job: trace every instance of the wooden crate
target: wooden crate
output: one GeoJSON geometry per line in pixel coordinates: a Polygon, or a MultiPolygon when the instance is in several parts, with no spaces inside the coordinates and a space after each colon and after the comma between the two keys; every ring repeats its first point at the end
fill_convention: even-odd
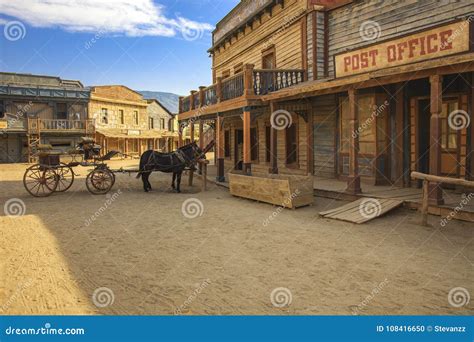
{"type": "Polygon", "coordinates": [[[273,175],[255,174],[248,176],[230,173],[229,177],[230,193],[235,196],[272,204],[292,209],[313,204],[314,199],[313,180],[313,176],[279,175],[273,175]]]}

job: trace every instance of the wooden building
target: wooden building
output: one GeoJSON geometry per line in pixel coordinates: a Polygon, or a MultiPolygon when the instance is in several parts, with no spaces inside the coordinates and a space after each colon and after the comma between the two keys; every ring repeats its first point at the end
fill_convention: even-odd
{"type": "MultiPolygon", "coordinates": [[[[96,129],[96,139],[99,144],[103,146],[104,152],[115,150],[131,156],[138,156],[149,149],[154,149],[159,150],[160,146],[160,139],[165,139],[174,135],[167,130],[155,129],[156,112],[152,114],[153,121],[150,120],[149,113],[150,104],[141,94],[121,85],[112,85],[108,86],[95,86],[91,88],[91,96],[89,104],[89,117],[95,121],[96,129]]],[[[160,126],[160,119],[156,125],[160,126]]]]}
{"type": "Polygon", "coordinates": [[[148,125],[148,129],[154,131],[162,135],[155,146],[149,146],[161,152],[169,152],[174,150],[178,140],[177,130],[174,130],[174,115],[163,105],[156,99],[147,99],[147,111],[149,124],[148,125]]]}
{"type": "MultiPolygon", "coordinates": [[[[199,89],[180,101],[179,120],[184,124],[189,121],[214,122],[216,128],[218,180],[225,180],[227,172],[305,174],[347,181],[347,193],[360,194],[364,184],[378,185],[419,186],[410,177],[410,171],[420,171],[436,175],[472,179],[474,172],[473,140],[474,64],[473,41],[474,2],[468,1],[434,1],[330,0],[243,0],[217,25],[213,35],[213,44],[209,51],[212,55],[214,84],[199,89]]],[[[441,184],[432,183],[430,190],[430,203],[437,205],[443,202],[441,184]]]]}
{"type": "Polygon", "coordinates": [[[91,93],[78,81],[60,79],[58,77],[0,72],[0,163],[10,163],[32,161],[36,158],[37,144],[51,144],[54,149],[64,151],[73,148],[81,137],[94,134],[94,126],[92,120],[88,119],[87,105],[91,93]]]}

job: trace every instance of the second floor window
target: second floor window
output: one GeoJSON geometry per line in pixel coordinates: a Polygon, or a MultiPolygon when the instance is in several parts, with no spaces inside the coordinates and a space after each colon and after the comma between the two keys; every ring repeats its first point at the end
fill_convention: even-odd
{"type": "Polygon", "coordinates": [[[165,119],[161,118],[163,119],[160,119],[160,129],[164,130],[165,128],[165,119]]]}
{"type": "Polygon", "coordinates": [[[119,116],[120,124],[124,125],[125,123],[124,112],[123,110],[119,110],[119,116]]]}
{"type": "Polygon", "coordinates": [[[101,111],[101,123],[104,124],[108,124],[108,112],[107,108],[102,108],[101,111]]]}
{"type": "Polygon", "coordinates": [[[0,119],[3,119],[5,117],[5,113],[4,102],[2,101],[0,101],[0,119]]]}
{"type": "Polygon", "coordinates": [[[135,125],[139,125],[139,116],[138,111],[134,111],[133,113],[134,113],[133,115],[134,119],[134,123],[135,125]]]}
{"type": "Polygon", "coordinates": [[[59,120],[67,120],[68,118],[67,111],[67,107],[66,103],[57,103],[56,108],[57,112],[56,113],[56,119],[59,120]]]}
{"type": "Polygon", "coordinates": [[[154,120],[153,118],[149,118],[149,129],[154,129],[154,120]]]}

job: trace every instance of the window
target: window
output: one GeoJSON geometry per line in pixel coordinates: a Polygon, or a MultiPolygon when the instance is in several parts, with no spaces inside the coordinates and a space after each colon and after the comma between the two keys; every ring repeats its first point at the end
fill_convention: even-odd
{"type": "Polygon", "coordinates": [[[133,113],[134,113],[133,115],[134,119],[134,123],[135,125],[139,125],[139,116],[138,111],[134,111],[133,113]]]}
{"type": "Polygon", "coordinates": [[[104,124],[108,124],[108,109],[106,108],[102,108],[101,111],[101,123],[104,124]]]}
{"type": "Polygon", "coordinates": [[[251,160],[253,161],[257,161],[258,159],[258,132],[257,128],[251,128],[250,131],[251,152],[251,160]]]}
{"type": "Polygon", "coordinates": [[[272,47],[268,49],[267,49],[262,52],[262,69],[276,69],[276,56],[275,49],[276,48],[272,47]]]}
{"type": "Polygon", "coordinates": [[[164,130],[165,128],[165,119],[161,118],[163,119],[160,119],[160,129],[164,130]]]}
{"type": "Polygon", "coordinates": [[[0,101],[0,119],[3,119],[5,117],[5,113],[4,102],[2,101],[0,101]]]}
{"type": "Polygon", "coordinates": [[[269,163],[271,162],[271,126],[266,126],[265,129],[265,138],[266,156],[266,162],[269,163]]]}
{"type": "Polygon", "coordinates": [[[125,123],[124,112],[123,110],[119,110],[119,119],[121,124],[124,125],[125,123]]]}
{"type": "Polygon", "coordinates": [[[154,118],[151,118],[150,116],[149,121],[149,129],[154,129],[154,118]]]}
{"type": "Polygon", "coordinates": [[[230,144],[230,132],[229,130],[225,130],[224,135],[224,146],[225,158],[229,158],[231,157],[230,144]]]}
{"type": "Polygon", "coordinates": [[[68,118],[67,111],[67,107],[66,103],[57,103],[56,108],[56,119],[59,120],[67,120],[68,118]]]}
{"type": "Polygon", "coordinates": [[[441,121],[441,145],[443,149],[457,149],[458,145],[458,131],[451,128],[448,122],[448,118],[450,114],[458,109],[458,102],[455,100],[451,100],[453,101],[444,102],[442,106],[441,121]]]}
{"type": "Polygon", "coordinates": [[[290,165],[292,164],[296,164],[298,159],[297,160],[298,154],[297,129],[296,125],[294,122],[291,126],[286,129],[286,164],[290,165]]]}
{"type": "Polygon", "coordinates": [[[243,63],[241,63],[237,64],[234,68],[234,74],[237,74],[243,71],[243,63]]]}
{"type": "Polygon", "coordinates": [[[230,77],[230,70],[226,70],[222,72],[222,78],[225,79],[230,77]]]}

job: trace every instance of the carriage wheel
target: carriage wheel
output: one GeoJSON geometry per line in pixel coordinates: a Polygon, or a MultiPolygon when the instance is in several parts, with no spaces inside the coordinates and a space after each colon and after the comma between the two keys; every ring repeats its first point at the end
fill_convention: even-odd
{"type": "Polygon", "coordinates": [[[110,171],[106,169],[97,169],[91,172],[90,172],[86,179],[86,185],[89,192],[95,195],[103,195],[108,193],[112,188],[115,182],[115,178],[114,174],[110,171]]]}
{"type": "Polygon", "coordinates": [[[58,177],[54,169],[37,164],[28,168],[25,173],[23,179],[23,183],[25,188],[32,196],[37,197],[46,197],[51,195],[56,189],[58,185],[58,177]]]}
{"type": "Polygon", "coordinates": [[[74,182],[74,178],[75,176],[73,171],[72,168],[67,165],[63,163],[61,163],[60,167],[56,168],[56,173],[58,177],[58,185],[55,191],[58,192],[64,192],[70,189],[74,182]]]}

